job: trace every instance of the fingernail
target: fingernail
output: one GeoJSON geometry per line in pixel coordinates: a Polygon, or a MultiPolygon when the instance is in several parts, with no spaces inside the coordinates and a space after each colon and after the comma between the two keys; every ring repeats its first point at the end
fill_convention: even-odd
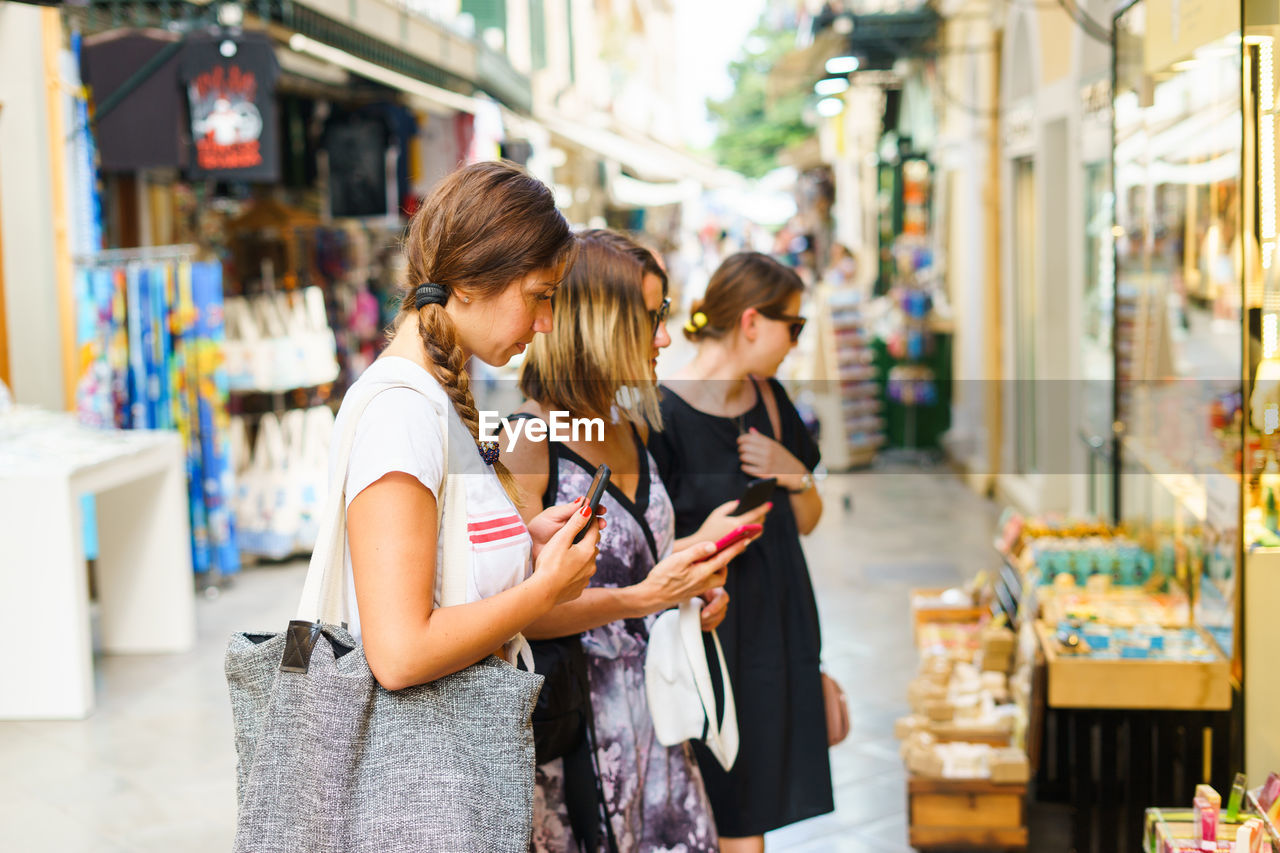
{"type": "Polygon", "coordinates": [[[579,512],[583,517],[589,517],[591,514],[591,510],[589,505],[585,505],[579,512]]]}
{"type": "Polygon", "coordinates": [[[769,501],[771,502],[767,502],[765,506],[767,510],[771,510],[773,506],[773,502],[769,501]]]}

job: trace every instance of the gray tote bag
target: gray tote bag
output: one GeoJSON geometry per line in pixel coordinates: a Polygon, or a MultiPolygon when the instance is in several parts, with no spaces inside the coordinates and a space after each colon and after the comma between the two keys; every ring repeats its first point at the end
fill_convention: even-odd
{"type": "MultiPolygon", "coordinates": [[[[231,638],[225,658],[238,757],[238,819],[234,850],[238,853],[396,853],[496,851],[526,852],[531,834],[534,775],[534,745],[530,718],[543,678],[493,657],[427,684],[389,692],[376,683],[359,642],[345,628],[345,474],[358,418],[371,398],[387,388],[414,386],[389,382],[363,389],[339,436],[339,457],[297,616],[284,633],[238,633],[231,638]]],[[[440,515],[443,546],[441,606],[464,602],[469,563],[464,483],[448,484],[447,461],[440,515]]],[[[449,436],[447,414],[437,406],[444,436],[449,436]]]]}

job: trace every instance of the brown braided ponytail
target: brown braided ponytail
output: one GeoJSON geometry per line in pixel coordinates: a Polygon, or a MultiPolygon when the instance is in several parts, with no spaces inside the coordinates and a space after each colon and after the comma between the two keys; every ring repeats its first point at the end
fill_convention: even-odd
{"type": "MultiPolygon", "coordinates": [[[[400,320],[416,312],[423,347],[436,376],[473,438],[479,439],[479,419],[455,325],[442,304],[427,304],[419,311],[414,301],[417,285],[430,281],[452,292],[459,287],[479,300],[495,296],[515,281],[537,270],[557,268],[571,262],[576,242],[548,187],[516,166],[503,162],[483,162],[460,168],[439,183],[408,224],[404,248],[407,266],[400,320]]],[[[501,462],[494,463],[495,470],[508,494],[518,494],[512,475],[501,462]]]]}

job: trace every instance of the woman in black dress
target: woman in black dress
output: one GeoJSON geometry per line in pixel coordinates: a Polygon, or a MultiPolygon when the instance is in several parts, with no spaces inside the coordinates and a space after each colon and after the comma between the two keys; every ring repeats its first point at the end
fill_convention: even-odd
{"type": "Polygon", "coordinates": [[[820,637],[816,604],[799,537],[815,528],[823,508],[811,474],[820,453],[780,383],[771,378],[798,338],[805,322],[799,313],[803,285],[795,273],[762,253],[740,253],[727,258],[712,277],[703,301],[696,306],[684,334],[699,346],[695,359],[664,385],[661,409],[665,429],[650,434],[650,448],[674,505],[677,536],[691,536],[711,513],[739,496],[751,478],[777,477],[777,489],[763,535],[729,566],[726,588],[732,603],[719,630],[737,705],[741,745],[734,769],[726,773],[701,743],[694,743],[725,853],[764,850],[764,832],[834,810],[820,664],[820,637]]]}

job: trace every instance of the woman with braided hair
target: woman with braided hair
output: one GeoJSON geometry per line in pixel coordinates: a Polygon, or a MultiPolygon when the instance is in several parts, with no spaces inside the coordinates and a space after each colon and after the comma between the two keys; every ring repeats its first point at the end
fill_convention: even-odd
{"type": "MultiPolygon", "coordinates": [[[[507,492],[512,479],[497,457],[497,447],[478,440],[478,415],[464,366],[472,356],[492,365],[502,365],[552,325],[551,298],[575,256],[576,241],[545,185],[507,163],[487,162],[462,168],[445,178],[413,217],[406,234],[407,290],[387,348],[352,387],[353,400],[363,383],[404,383],[376,395],[359,417],[346,475],[348,600],[353,600],[350,629],[361,638],[370,668],[381,686],[391,691],[432,681],[496,654],[512,659],[519,632],[558,604],[578,598],[593,573],[601,520],[592,522],[581,500],[546,510],[525,524],[507,492]],[[465,604],[440,607],[439,574],[443,550],[437,511],[447,451],[448,488],[465,488],[470,570],[465,604]],[[588,524],[592,527],[577,545],[572,538],[588,524]],[[448,414],[447,442],[438,412],[448,414]]],[[[339,425],[351,413],[344,408],[338,415],[339,425]]]]}

